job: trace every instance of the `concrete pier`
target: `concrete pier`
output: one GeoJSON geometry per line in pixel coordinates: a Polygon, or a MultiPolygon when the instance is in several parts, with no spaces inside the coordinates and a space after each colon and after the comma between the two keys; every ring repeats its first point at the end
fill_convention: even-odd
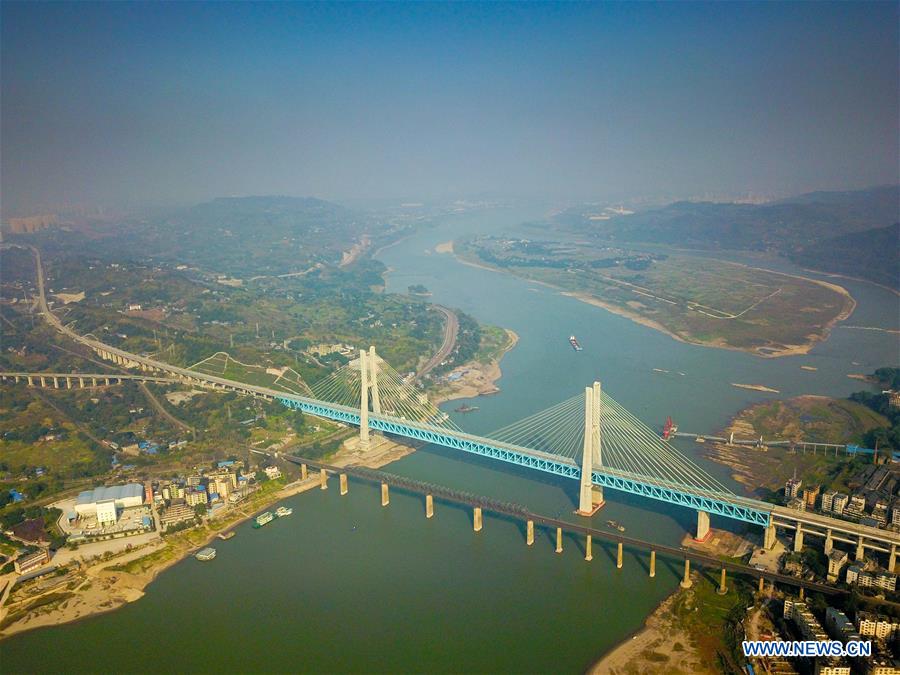
{"type": "Polygon", "coordinates": [[[801,552],[803,548],[803,536],[802,525],[798,520],[796,528],[793,546],[793,552],[801,552]]]}
{"type": "Polygon", "coordinates": [[[42,387],[46,387],[46,379],[44,376],[40,376],[40,386],[42,387]]]}
{"type": "Polygon", "coordinates": [[[801,586],[799,589],[799,594],[798,592],[799,598],[800,600],[804,600],[805,596],[805,591],[804,587],[801,586]]]}
{"type": "Polygon", "coordinates": [[[85,386],[85,381],[83,377],[79,377],[79,384],[80,388],[84,388],[85,386]]]}
{"type": "Polygon", "coordinates": [[[860,562],[864,561],[865,556],[864,547],[864,541],[863,537],[859,537],[856,548],[855,553],[855,561],[860,562]]]}
{"type": "Polygon", "coordinates": [[[758,592],[761,593],[764,591],[764,581],[765,581],[763,577],[760,577],[758,581],[758,592]]]}
{"type": "Polygon", "coordinates": [[[53,383],[54,387],[55,388],[59,389],[60,387],[58,378],[54,376],[52,379],[53,379],[53,383]]]}
{"type": "Polygon", "coordinates": [[[526,542],[528,546],[534,545],[534,521],[528,519],[526,526],[526,542]]]}
{"type": "Polygon", "coordinates": [[[650,554],[650,558],[649,575],[651,578],[655,577],[656,558],[656,554],[655,550],[651,550],[650,554]]]}
{"type": "Polygon", "coordinates": [[[719,587],[717,591],[718,595],[723,595],[727,593],[726,578],[726,570],[724,566],[721,570],[720,581],[719,587]]]}
{"type": "Polygon", "coordinates": [[[710,526],[709,513],[698,509],[697,514],[697,531],[694,539],[698,542],[704,542],[710,536],[710,526]]]}
{"type": "Polygon", "coordinates": [[[896,545],[892,544],[890,548],[889,558],[888,565],[888,572],[893,573],[896,563],[896,556],[897,552],[896,545]]]}
{"type": "Polygon", "coordinates": [[[621,569],[623,565],[623,543],[618,541],[617,548],[617,561],[616,565],[617,569],[621,569]]]}
{"type": "Polygon", "coordinates": [[[343,473],[339,475],[340,495],[346,495],[348,492],[348,480],[346,474],[343,473]]]}
{"type": "Polygon", "coordinates": [[[308,478],[308,468],[307,464],[301,464],[301,480],[307,480],[308,478]]]}
{"type": "Polygon", "coordinates": [[[381,506],[388,506],[390,502],[389,489],[388,484],[383,482],[381,485],[381,506]]]}
{"type": "Polygon", "coordinates": [[[481,532],[483,525],[483,520],[482,511],[481,507],[474,507],[473,514],[473,528],[475,532],[481,532]]]}
{"type": "Polygon", "coordinates": [[[68,389],[72,389],[73,383],[72,384],[72,379],[71,377],[67,377],[65,378],[66,382],[66,388],[68,389]]]}
{"type": "Polygon", "coordinates": [[[562,528],[557,527],[556,534],[556,546],[555,553],[563,553],[563,539],[562,528]]]}
{"type": "Polygon", "coordinates": [[[434,503],[432,495],[428,494],[426,497],[426,518],[432,518],[434,514],[434,503]]]}
{"type": "Polygon", "coordinates": [[[833,543],[832,530],[828,528],[826,535],[824,546],[824,552],[826,556],[830,554],[833,550],[833,543]]]}
{"type": "Polygon", "coordinates": [[[320,469],[320,489],[325,491],[328,487],[327,482],[327,473],[325,469],[320,469]]]}
{"type": "Polygon", "coordinates": [[[589,533],[586,537],[586,541],[585,560],[590,562],[593,558],[592,553],[592,537],[589,533]]]}
{"type": "Polygon", "coordinates": [[[34,386],[34,382],[33,377],[29,375],[27,378],[28,386],[34,386]]]}
{"type": "Polygon", "coordinates": [[[684,576],[680,584],[681,588],[687,589],[692,586],[692,582],[690,578],[690,559],[685,558],[684,576]]]}

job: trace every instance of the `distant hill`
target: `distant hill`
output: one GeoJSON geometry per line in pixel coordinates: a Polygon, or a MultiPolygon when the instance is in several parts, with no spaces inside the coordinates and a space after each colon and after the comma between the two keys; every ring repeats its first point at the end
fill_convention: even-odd
{"type": "Polygon", "coordinates": [[[886,227],[873,229],[832,238],[795,251],[790,256],[792,260],[806,267],[813,267],[851,276],[858,276],[895,289],[900,289],[900,222],[886,227]]]}
{"type": "Polygon", "coordinates": [[[564,212],[555,219],[559,226],[608,240],[670,244],[687,248],[768,251],[779,253],[813,268],[861,277],[898,288],[896,267],[898,240],[890,242],[891,226],[900,221],[900,186],[885,186],[865,190],[841,192],[814,192],[789,199],[761,205],[701,202],[677,202],[660,208],[612,218],[604,221],[591,220],[588,214],[577,209],[564,212]]]}

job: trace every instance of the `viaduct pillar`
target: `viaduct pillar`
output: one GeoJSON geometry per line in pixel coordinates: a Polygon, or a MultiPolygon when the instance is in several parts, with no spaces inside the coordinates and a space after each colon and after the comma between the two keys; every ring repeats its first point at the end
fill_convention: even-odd
{"type": "Polygon", "coordinates": [[[381,482],[381,504],[383,507],[389,505],[390,501],[389,491],[389,487],[387,483],[381,482]]]}
{"type": "Polygon", "coordinates": [[[770,549],[774,547],[776,540],[776,529],[770,518],[770,524],[765,527],[764,536],[764,545],[763,543],[765,549],[770,549]]]}
{"type": "Polygon", "coordinates": [[[340,495],[346,495],[348,492],[348,481],[347,474],[342,473],[339,475],[340,495]]]}
{"type": "Polygon", "coordinates": [[[426,497],[426,518],[432,518],[434,514],[434,505],[433,496],[429,493],[426,497]]]}
{"type": "Polygon", "coordinates": [[[556,533],[556,547],[555,552],[559,554],[563,552],[563,541],[562,528],[557,526],[556,533]]]}
{"type": "Polygon", "coordinates": [[[328,487],[327,482],[327,473],[324,468],[320,470],[320,490],[327,490],[328,487]]]}
{"type": "Polygon", "coordinates": [[[824,552],[826,556],[830,554],[833,550],[833,542],[832,531],[831,529],[827,529],[825,541],[824,546],[824,552]]]}
{"type": "Polygon", "coordinates": [[[585,560],[590,561],[593,559],[592,554],[592,535],[588,534],[586,536],[586,541],[585,560]]]}
{"type": "Polygon", "coordinates": [[[528,520],[526,526],[526,542],[529,547],[534,544],[534,520],[528,520]]]}
{"type": "Polygon", "coordinates": [[[617,569],[621,569],[623,565],[623,543],[620,541],[617,546],[617,560],[616,565],[617,569]]]}
{"type": "Polygon", "coordinates": [[[473,513],[473,528],[475,532],[479,532],[482,530],[483,524],[482,508],[475,506],[473,513]]]}
{"type": "Polygon", "coordinates": [[[301,480],[307,480],[308,476],[308,468],[307,464],[301,464],[301,480]]]}
{"type": "Polygon", "coordinates": [[[896,554],[897,552],[895,544],[891,544],[889,556],[888,567],[888,572],[893,573],[896,562],[896,554]]]}
{"type": "Polygon", "coordinates": [[[721,571],[719,589],[718,587],[717,593],[720,595],[724,595],[727,593],[726,578],[726,568],[722,567],[721,571]]]}
{"type": "Polygon", "coordinates": [[[650,560],[649,575],[651,578],[655,577],[656,555],[656,551],[651,549],[650,556],[650,560]]]}
{"type": "Polygon", "coordinates": [[[32,376],[30,374],[27,378],[28,386],[34,386],[34,381],[32,376]]]}
{"type": "Polygon", "coordinates": [[[801,552],[803,548],[803,536],[802,525],[798,520],[796,528],[793,546],[793,552],[801,552]]]}
{"type": "Polygon", "coordinates": [[[855,562],[862,562],[865,556],[864,551],[864,540],[861,535],[858,540],[855,552],[855,562]]]}
{"type": "Polygon", "coordinates": [[[681,588],[687,589],[692,586],[692,582],[690,578],[690,560],[686,558],[685,561],[684,576],[680,584],[681,588]]]}

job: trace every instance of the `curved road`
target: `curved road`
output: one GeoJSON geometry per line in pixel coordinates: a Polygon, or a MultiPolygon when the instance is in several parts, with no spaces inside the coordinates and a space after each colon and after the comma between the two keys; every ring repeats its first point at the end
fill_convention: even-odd
{"type": "Polygon", "coordinates": [[[439,349],[425,365],[421,368],[417,374],[417,378],[420,378],[429,372],[449,356],[455,346],[459,326],[458,319],[455,313],[446,308],[439,305],[432,305],[432,308],[444,314],[446,320],[445,322],[443,343],[439,349]]]}

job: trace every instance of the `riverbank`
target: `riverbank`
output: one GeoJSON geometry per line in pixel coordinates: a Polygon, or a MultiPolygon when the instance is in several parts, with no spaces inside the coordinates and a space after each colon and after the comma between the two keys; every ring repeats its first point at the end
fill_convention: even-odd
{"type": "Polygon", "coordinates": [[[515,347],[520,337],[513,331],[509,329],[503,329],[507,340],[483,361],[473,360],[454,369],[442,378],[441,383],[437,385],[429,395],[432,401],[437,404],[453,400],[471,398],[496,393],[500,391],[496,383],[502,376],[500,364],[504,356],[515,347]]]}
{"type": "MultiPolygon", "coordinates": [[[[37,594],[30,595],[14,602],[0,614],[0,640],[36,628],[63,624],[111,611],[142,598],[146,589],[160,574],[214,541],[218,535],[232,529],[282,500],[319,487],[319,477],[317,473],[304,481],[296,481],[274,490],[251,496],[247,503],[240,505],[221,517],[194,528],[180,532],[119,555],[84,563],[61,578],[61,584],[49,585],[37,594]]],[[[402,445],[376,434],[369,451],[361,452],[356,435],[345,442],[329,462],[335,466],[359,465],[377,469],[415,452],[415,446],[402,445]]]]}

